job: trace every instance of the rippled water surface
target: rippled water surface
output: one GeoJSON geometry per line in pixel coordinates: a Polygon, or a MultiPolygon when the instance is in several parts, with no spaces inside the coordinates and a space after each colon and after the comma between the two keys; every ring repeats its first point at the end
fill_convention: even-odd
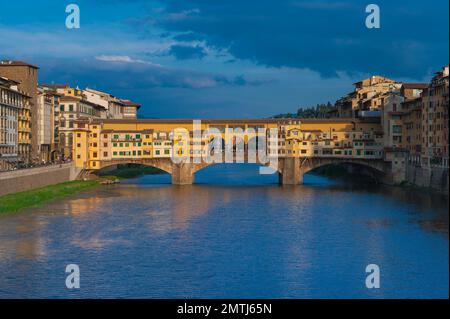
{"type": "Polygon", "coordinates": [[[429,297],[448,298],[449,275],[448,201],[440,196],[396,188],[347,184],[312,175],[305,176],[305,184],[297,187],[279,187],[275,175],[258,175],[257,166],[235,164],[211,167],[197,173],[195,186],[171,186],[169,175],[154,175],[126,181],[118,185],[105,186],[18,213],[0,217],[0,297],[47,297],[78,298],[83,297],[192,298],[380,298],[429,297]],[[81,275],[81,289],[69,290],[65,287],[66,264],[79,264],[81,275]],[[367,289],[365,285],[365,266],[376,263],[381,269],[381,289],[367,289]]]}

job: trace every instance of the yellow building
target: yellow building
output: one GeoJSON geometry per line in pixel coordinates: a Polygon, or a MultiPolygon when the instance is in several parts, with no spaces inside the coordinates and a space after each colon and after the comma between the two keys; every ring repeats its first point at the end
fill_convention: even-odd
{"type": "Polygon", "coordinates": [[[381,159],[383,156],[382,136],[381,127],[378,120],[348,120],[340,121],[336,119],[330,120],[322,120],[320,124],[308,121],[297,121],[299,124],[285,125],[282,130],[285,132],[285,146],[286,156],[299,157],[329,157],[350,158],[373,159],[381,159]]]}
{"type": "Polygon", "coordinates": [[[20,160],[24,163],[29,163],[31,160],[31,109],[30,102],[31,96],[25,96],[21,108],[19,108],[18,119],[18,151],[20,160]]]}

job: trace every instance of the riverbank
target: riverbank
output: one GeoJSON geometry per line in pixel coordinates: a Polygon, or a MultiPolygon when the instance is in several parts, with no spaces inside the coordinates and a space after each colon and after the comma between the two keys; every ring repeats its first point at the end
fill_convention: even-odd
{"type": "MultiPolygon", "coordinates": [[[[317,168],[313,174],[331,179],[336,179],[347,183],[372,184],[378,184],[381,182],[374,177],[366,173],[361,173],[357,170],[337,165],[332,166],[326,166],[317,168]]],[[[435,180],[434,184],[430,182],[426,183],[417,181],[407,176],[407,179],[400,184],[394,185],[388,185],[405,189],[433,194],[443,195],[448,197],[449,195],[448,189],[445,185],[445,178],[434,178],[442,181],[442,185],[439,185],[435,180]]],[[[428,177],[429,181],[433,179],[432,177],[428,177]]],[[[434,174],[439,176],[441,174],[434,174]]]]}
{"type": "Polygon", "coordinates": [[[99,185],[97,181],[70,181],[27,191],[5,195],[0,197],[0,215],[4,214],[17,212],[24,208],[38,206],[50,201],[60,198],[62,198],[99,185]]]}

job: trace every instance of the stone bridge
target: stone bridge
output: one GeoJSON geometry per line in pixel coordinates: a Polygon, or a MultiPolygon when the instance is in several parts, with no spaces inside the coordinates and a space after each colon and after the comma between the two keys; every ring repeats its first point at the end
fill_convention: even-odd
{"type": "MultiPolygon", "coordinates": [[[[393,178],[391,172],[391,163],[378,159],[368,160],[370,159],[342,158],[308,157],[303,158],[299,157],[296,158],[290,157],[280,158],[273,164],[262,163],[257,161],[257,164],[270,167],[279,174],[279,182],[283,185],[295,185],[303,183],[303,175],[317,168],[330,165],[350,165],[361,168],[367,174],[378,181],[389,184],[393,184],[396,182],[393,178]]],[[[109,167],[124,164],[137,164],[157,168],[171,175],[172,177],[172,184],[179,185],[188,185],[194,183],[194,177],[195,173],[204,168],[219,163],[208,163],[204,162],[196,163],[189,162],[175,163],[169,158],[151,158],[149,159],[129,159],[106,161],[102,161],[99,169],[90,172],[98,172],[109,167]]],[[[237,162],[234,157],[233,162],[237,162]]],[[[225,164],[225,161],[220,162],[225,164]]]]}

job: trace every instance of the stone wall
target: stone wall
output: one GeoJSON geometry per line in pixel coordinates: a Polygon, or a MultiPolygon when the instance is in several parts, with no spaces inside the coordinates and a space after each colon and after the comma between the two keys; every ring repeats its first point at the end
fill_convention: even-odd
{"type": "Polygon", "coordinates": [[[448,194],[449,190],[449,168],[433,167],[429,169],[416,166],[412,164],[408,164],[406,170],[406,181],[411,184],[416,186],[428,188],[444,193],[448,194]]]}
{"type": "Polygon", "coordinates": [[[81,171],[72,164],[63,164],[61,165],[56,165],[45,167],[34,168],[0,173],[0,196],[12,193],[20,192],[59,183],[75,180],[80,172],[81,171]]]}

